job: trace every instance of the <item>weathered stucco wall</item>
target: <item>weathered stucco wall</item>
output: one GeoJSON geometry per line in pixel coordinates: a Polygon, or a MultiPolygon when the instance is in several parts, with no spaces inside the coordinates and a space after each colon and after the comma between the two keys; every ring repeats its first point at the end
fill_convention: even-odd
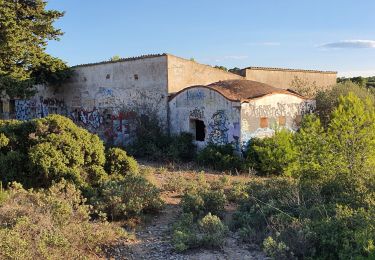
{"type": "Polygon", "coordinates": [[[166,129],[168,123],[167,118],[168,95],[167,90],[167,61],[166,56],[132,60],[112,63],[107,63],[89,66],[75,67],[75,75],[72,81],[64,86],[64,97],[68,110],[68,115],[77,123],[97,134],[106,141],[118,145],[124,144],[131,140],[132,128],[134,125],[133,121],[136,115],[145,113],[150,114],[155,113],[160,121],[160,125],[166,129]]]}
{"type": "Polygon", "coordinates": [[[296,77],[311,84],[315,83],[316,86],[325,89],[336,84],[337,73],[333,72],[307,71],[302,70],[274,69],[248,68],[244,70],[245,72],[246,79],[261,82],[279,88],[287,89],[291,87],[293,81],[296,77]]]}
{"type": "Polygon", "coordinates": [[[203,147],[209,142],[220,144],[232,143],[239,144],[240,132],[240,103],[230,101],[217,92],[208,88],[202,87],[194,87],[181,92],[169,101],[169,108],[170,116],[169,121],[170,132],[173,134],[178,134],[182,132],[190,132],[195,136],[196,132],[195,125],[196,120],[203,121],[205,126],[204,141],[196,141],[198,147],[203,147]]]}
{"type": "Polygon", "coordinates": [[[223,80],[238,79],[244,79],[243,77],[232,73],[228,72],[206,65],[200,64],[196,62],[180,58],[172,55],[168,55],[168,89],[169,93],[174,93],[179,91],[187,87],[198,85],[207,85],[219,81],[223,80]]]}
{"type": "Polygon", "coordinates": [[[284,94],[274,94],[255,99],[248,103],[242,103],[241,108],[241,144],[245,146],[250,139],[256,137],[260,138],[273,135],[276,128],[283,127],[293,131],[297,130],[304,114],[311,113],[315,108],[315,101],[311,100],[307,100],[294,95],[284,94]]]}

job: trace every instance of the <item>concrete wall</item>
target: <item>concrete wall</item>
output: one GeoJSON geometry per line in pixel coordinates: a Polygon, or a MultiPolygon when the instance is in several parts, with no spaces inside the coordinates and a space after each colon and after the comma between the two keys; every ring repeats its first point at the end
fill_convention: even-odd
{"type": "Polygon", "coordinates": [[[273,135],[276,128],[283,127],[293,131],[297,130],[304,114],[313,112],[315,108],[315,101],[303,99],[294,95],[284,94],[272,94],[257,99],[253,99],[250,103],[242,103],[241,108],[241,144],[245,146],[250,139],[256,137],[260,138],[273,135]]]}
{"type": "Polygon", "coordinates": [[[173,93],[177,92],[187,87],[197,85],[207,85],[219,81],[223,80],[238,79],[244,79],[243,77],[232,73],[228,72],[206,65],[200,64],[196,62],[180,58],[172,55],[168,55],[168,92],[173,93]]]}
{"type": "Polygon", "coordinates": [[[260,82],[268,84],[275,87],[286,89],[291,88],[291,84],[293,80],[297,77],[312,84],[315,82],[316,86],[325,89],[335,84],[336,84],[337,73],[331,72],[307,71],[302,70],[274,69],[248,68],[243,70],[246,79],[260,82]]]}
{"type": "Polygon", "coordinates": [[[118,145],[125,144],[130,141],[136,114],[155,112],[159,118],[161,126],[166,129],[168,123],[167,118],[168,95],[167,90],[167,60],[166,56],[140,59],[78,67],[74,68],[75,75],[72,81],[64,86],[64,99],[68,108],[69,116],[77,123],[83,126],[92,132],[96,133],[107,142],[118,145]]]}
{"type": "Polygon", "coordinates": [[[200,120],[204,122],[205,128],[205,137],[204,141],[196,141],[197,147],[203,147],[209,142],[217,144],[235,143],[238,147],[239,143],[240,133],[240,103],[230,101],[217,92],[203,87],[196,87],[181,92],[176,96],[170,100],[169,105],[170,118],[169,119],[170,132],[173,134],[178,134],[182,132],[189,132],[195,135],[194,120],[200,120]]]}

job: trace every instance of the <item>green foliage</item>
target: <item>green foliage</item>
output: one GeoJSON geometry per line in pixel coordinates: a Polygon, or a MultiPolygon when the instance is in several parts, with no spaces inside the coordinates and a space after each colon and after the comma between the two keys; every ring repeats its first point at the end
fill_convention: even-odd
{"type": "Polygon", "coordinates": [[[198,152],[196,160],[198,164],[209,167],[215,170],[235,170],[240,171],[245,167],[240,157],[234,154],[234,149],[231,144],[223,145],[218,145],[210,144],[198,152]]]}
{"type": "Polygon", "coordinates": [[[108,173],[112,174],[125,175],[129,173],[135,174],[139,174],[139,169],[137,161],[132,157],[127,155],[127,153],[123,150],[119,148],[110,148],[106,153],[106,159],[105,168],[108,173]]]}
{"type": "Polygon", "coordinates": [[[59,115],[52,115],[45,118],[21,122],[12,120],[8,121],[1,121],[0,126],[0,133],[7,138],[6,145],[0,149],[0,176],[1,180],[5,185],[9,182],[15,181],[19,182],[28,187],[47,187],[51,185],[53,181],[58,181],[64,178],[71,181],[81,188],[98,185],[98,180],[106,177],[103,167],[105,160],[104,148],[103,143],[98,136],[91,134],[86,130],[75,125],[71,120],[59,115]],[[99,179],[91,174],[98,175],[102,175],[99,179]]]}
{"type": "Polygon", "coordinates": [[[154,112],[150,112],[148,116],[141,116],[136,120],[135,141],[126,149],[133,154],[138,157],[156,161],[190,161],[194,158],[196,151],[196,147],[193,143],[193,136],[189,133],[182,133],[178,136],[171,136],[165,133],[159,124],[158,118],[154,112]]]}
{"type": "Polygon", "coordinates": [[[144,177],[130,174],[118,179],[106,181],[98,188],[98,193],[96,197],[92,198],[92,203],[95,207],[97,211],[101,211],[107,213],[111,220],[118,219],[128,219],[126,218],[137,216],[143,213],[150,213],[159,211],[163,207],[163,202],[160,198],[160,191],[144,177]]]}
{"type": "Polygon", "coordinates": [[[330,116],[330,121],[324,130],[318,117],[312,116],[305,117],[302,127],[292,138],[292,143],[295,153],[295,160],[289,164],[284,172],[295,178],[275,179],[249,182],[247,192],[249,198],[242,201],[238,211],[234,216],[234,225],[240,232],[245,240],[261,243],[264,239],[264,249],[271,256],[277,259],[290,259],[294,257],[300,259],[312,258],[317,259],[361,259],[374,257],[375,225],[375,174],[374,170],[375,120],[375,112],[371,101],[363,101],[352,93],[339,99],[339,103],[330,116]]]}
{"type": "Polygon", "coordinates": [[[321,91],[317,93],[316,100],[316,111],[319,116],[324,127],[327,127],[331,118],[332,111],[338,106],[340,96],[347,96],[351,92],[353,93],[363,101],[370,99],[373,105],[375,102],[375,95],[373,90],[360,86],[350,81],[345,81],[335,85],[332,89],[325,91],[321,91]]]}
{"type": "Polygon", "coordinates": [[[295,161],[295,149],[292,142],[293,135],[290,131],[282,129],[275,132],[274,136],[262,139],[254,139],[250,141],[246,155],[246,159],[249,165],[251,165],[257,170],[260,175],[279,175],[283,173],[287,168],[291,162],[295,161]]]}
{"type": "Polygon", "coordinates": [[[46,10],[47,2],[41,0],[29,1],[22,1],[2,0],[0,12],[0,39],[1,37],[0,46],[0,90],[5,90],[8,95],[13,96],[25,96],[33,94],[32,87],[34,83],[47,83],[55,84],[68,77],[70,73],[65,63],[60,60],[49,55],[45,51],[48,41],[54,40],[58,40],[62,33],[60,30],[53,27],[53,23],[64,15],[63,13],[55,10],[46,10]]]}
{"type": "Polygon", "coordinates": [[[189,192],[184,194],[181,200],[181,204],[182,206],[183,212],[188,213],[192,213],[195,218],[201,217],[209,213],[211,213],[215,215],[222,216],[226,202],[226,196],[222,190],[200,190],[196,192],[189,192]]]}
{"type": "Polygon", "coordinates": [[[248,198],[248,195],[246,189],[247,189],[247,185],[245,183],[241,182],[232,182],[231,187],[228,192],[227,195],[228,201],[237,203],[248,198]]]}
{"type": "Polygon", "coordinates": [[[224,225],[218,217],[209,213],[201,219],[196,222],[194,220],[193,213],[183,213],[179,220],[174,224],[173,229],[173,237],[172,241],[176,251],[181,252],[185,251],[189,249],[201,247],[210,248],[218,248],[222,246],[227,232],[228,231],[228,227],[224,225]]]}
{"type": "Polygon", "coordinates": [[[0,204],[0,259],[81,259],[83,255],[89,258],[96,258],[103,253],[101,248],[105,244],[111,243],[126,235],[122,229],[115,226],[104,221],[91,221],[89,216],[91,213],[91,209],[82,198],[79,191],[72,185],[65,182],[61,182],[52,186],[49,190],[42,190],[37,192],[32,190],[28,191],[23,189],[21,185],[17,184],[13,184],[10,189],[6,191],[7,196],[0,204]]]}
{"type": "Polygon", "coordinates": [[[203,234],[201,239],[201,244],[206,247],[219,247],[223,244],[228,228],[221,222],[220,218],[210,213],[209,213],[201,219],[198,223],[199,229],[202,234],[203,234]]]}

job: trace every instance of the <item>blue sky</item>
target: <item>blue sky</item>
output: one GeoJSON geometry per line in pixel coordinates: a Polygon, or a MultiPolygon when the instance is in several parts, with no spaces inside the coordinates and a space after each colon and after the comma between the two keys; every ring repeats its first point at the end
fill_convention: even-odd
{"type": "Polygon", "coordinates": [[[361,75],[366,76],[375,74],[375,0],[369,0],[247,0],[158,0],[49,0],[48,8],[66,11],[65,16],[54,24],[65,32],[60,41],[50,43],[47,50],[53,55],[63,59],[72,65],[106,60],[115,55],[126,57],[158,53],[168,53],[187,58],[193,57],[197,62],[213,65],[223,65],[229,68],[236,67],[258,66],[332,70],[338,71],[340,75],[350,76],[361,75]]]}

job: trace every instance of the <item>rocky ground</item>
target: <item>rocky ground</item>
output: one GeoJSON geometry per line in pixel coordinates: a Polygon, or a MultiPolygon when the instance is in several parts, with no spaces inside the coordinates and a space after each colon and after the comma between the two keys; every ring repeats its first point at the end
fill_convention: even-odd
{"type": "MultiPolygon", "coordinates": [[[[158,259],[183,260],[187,259],[194,260],[209,260],[214,259],[220,260],[229,259],[233,260],[250,259],[266,259],[264,253],[241,242],[237,234],[230,232],[227,236],[224,246],[218,250],[199,249],[195,250],[191,250],[185,253],[178,253],[174,251],[171,241],[172,236],[171,231],[172,226],[178,218],[181,212],[179,205],[180,199],[179,194],[172,192],[164,192],[162,196],[167,205],[162,212],[149,221],[144,225],[135,231],[135,239],[130,241],[126,241],[112,248],[108,253],[110,259],[126,259],[133,260],[148,259],[158,259]]],[[[230,221],[231,214],[234,210],[233,205],[227,205],[226,210],[226,222],[230,221]]],[[[156,180],[159,185],[163,183],[165,174],[156,175],[156,180]]]]}

